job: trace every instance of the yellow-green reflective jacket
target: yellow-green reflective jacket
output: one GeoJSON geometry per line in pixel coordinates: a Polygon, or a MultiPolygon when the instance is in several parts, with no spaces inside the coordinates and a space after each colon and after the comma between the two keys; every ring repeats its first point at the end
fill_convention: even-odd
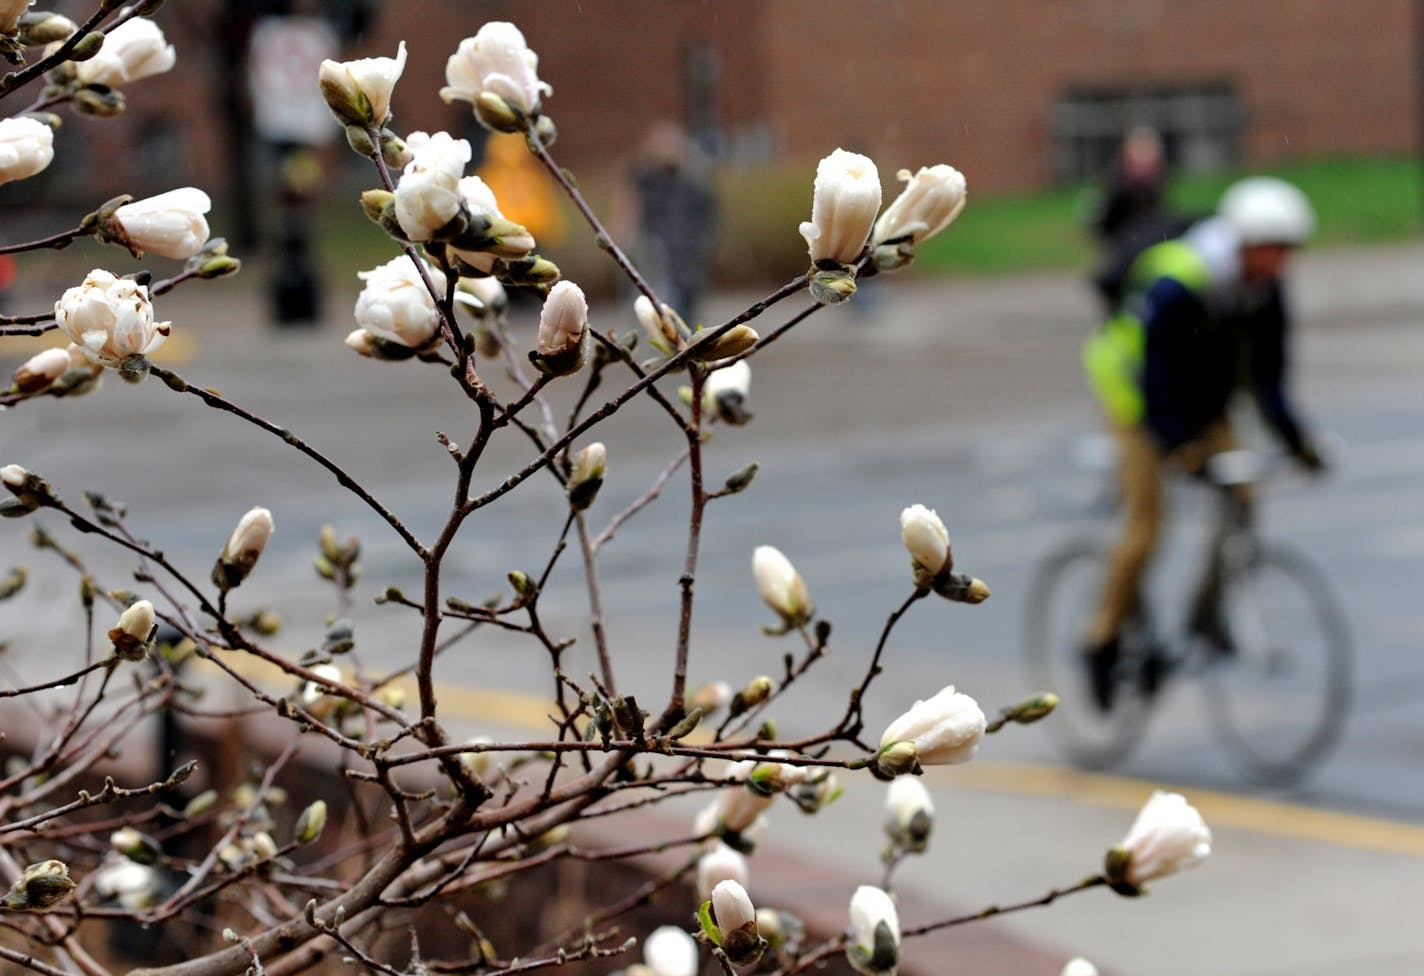
{"type": "Polygon", "coordinates": [[[1089,384],[1109,418],[1116,424],[1133,425],[1142,420],[1145,410],[1142,375],[1146,351],[1146,326],[1139,314],[1143,296],[1161,279],[1172,279],[1194,294],[1202,296],[1211,282],[1207,264],[1197,251],[1183,241],[1173,240],[1149,247],[1134,261],[1127,278],[1123,309],[1103,323],[1084,344],[1082,357],[1089,384]]]}

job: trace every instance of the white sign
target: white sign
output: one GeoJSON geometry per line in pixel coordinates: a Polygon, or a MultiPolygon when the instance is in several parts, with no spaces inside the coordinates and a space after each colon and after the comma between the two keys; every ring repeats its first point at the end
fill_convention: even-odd
{"type": "Polygon", "coordinates": [[[342,131],[318,90],[318,75],[321,61],[338,56],[338,39],[332,27],[321,19],[302,17],[271,17],[260,20],[253,31],[249,48],[249,83],[254,113],[254,124],[259,134],[268,140],[316,145],[328,142],[342,131]]]}

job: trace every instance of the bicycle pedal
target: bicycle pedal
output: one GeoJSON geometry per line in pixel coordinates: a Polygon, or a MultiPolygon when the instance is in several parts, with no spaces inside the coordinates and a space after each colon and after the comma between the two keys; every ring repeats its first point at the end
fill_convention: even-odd
{"type": "Polygon", "coordinates": [[[1142,658],[1137,671],[1137,682],[1140,693],[1146,698],[1153,698],[1164,685],[1175,667],[1175,661],[1161,650],[1154,650],[1142,658]]]}

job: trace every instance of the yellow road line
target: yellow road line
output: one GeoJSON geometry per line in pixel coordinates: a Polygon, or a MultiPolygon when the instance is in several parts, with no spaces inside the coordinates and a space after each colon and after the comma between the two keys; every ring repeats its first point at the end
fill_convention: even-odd
{"type": "Polygon", "coordinates": [[[1376,852],[1424,857],[1424,826],[1403,822],[1197,788],[1158,783],[1134,778],[1031,763],[975,763],[963,767],[931,769],[928,780],[934,786],[1023,795],[1064,798],[1093,804],[1134,810],[1141,806],[1151,789],[1168,789],[1186,795],[1212,827],[1244,829],[1280,837],[1376,852]]]}
{"type": "MultiPolygon", "coordinates": [[[[1156,783],[1140,779],[1041,764],[976,762],[964,766],[931,768],[926,775],[927,786],[1063,799],[1127,810],[1139,809],[1152,789],[1163,788],[1186,794],[1212,827],[1241,829],[1292,839],[1381,853],[1424,857],[1424,826],[1403,822],[1209,790],[1156,783]]],[[[436,695],[444,713],[469,721],[536,731],[550,729],[551,701],[537,696],[451,684],[437,684],[436,695]]],[[[248,677],[280,675],[274,667],[241,667],[248,677]]],[[[414,697],[414,682],[405,681],[409,701],[414,697]]]]}

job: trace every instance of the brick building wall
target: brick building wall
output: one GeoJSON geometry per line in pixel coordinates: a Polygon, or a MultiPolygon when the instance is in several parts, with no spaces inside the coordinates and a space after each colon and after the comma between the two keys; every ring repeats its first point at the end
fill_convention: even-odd
{"type": "MultiPolygon", "coordinates": [[[[486,19],[515,19],[541,58],[541,73],[556,89],[548,108],[560,127],[560,157],[581,174],[623,169],[651,119],[694,121],[700,110],[735,163],[810,163],[838,144],[873,153],[886,171],[945,159],[965,170],[977,191],[1041,186],[1055,178],[1054,105],[1066,92],[1221,84],[1232,88],[1240,105],[1240,160],[1249,166],[1329,154],[1408,154],[1421,143],[1418,67],[1424,5],[1415,0],[838,0],[577,0],[517,4],[504,0],[406,0],[380,3],[374,28],[346,56],[391,55],[403,37],[412,57],[393,101],[401,131],[425,128],[475,134],[467,105],[439,102],[445,58],[486,19]]],[[[140,81],[130,92],[133,119],[148,119],[147,127],[73,119],[76,142],[115,161],[102,190],[164,188],[179,178],[221,188],[227,144],[218,121],[221,107],[242,82],[223,68],[213,16],[221,0],[185,0],[158,13],[186,66],[182,85],[140,81]],[[157,126],[165,158],[157,168],[125,151],[152,141],[157,126]]]]}

